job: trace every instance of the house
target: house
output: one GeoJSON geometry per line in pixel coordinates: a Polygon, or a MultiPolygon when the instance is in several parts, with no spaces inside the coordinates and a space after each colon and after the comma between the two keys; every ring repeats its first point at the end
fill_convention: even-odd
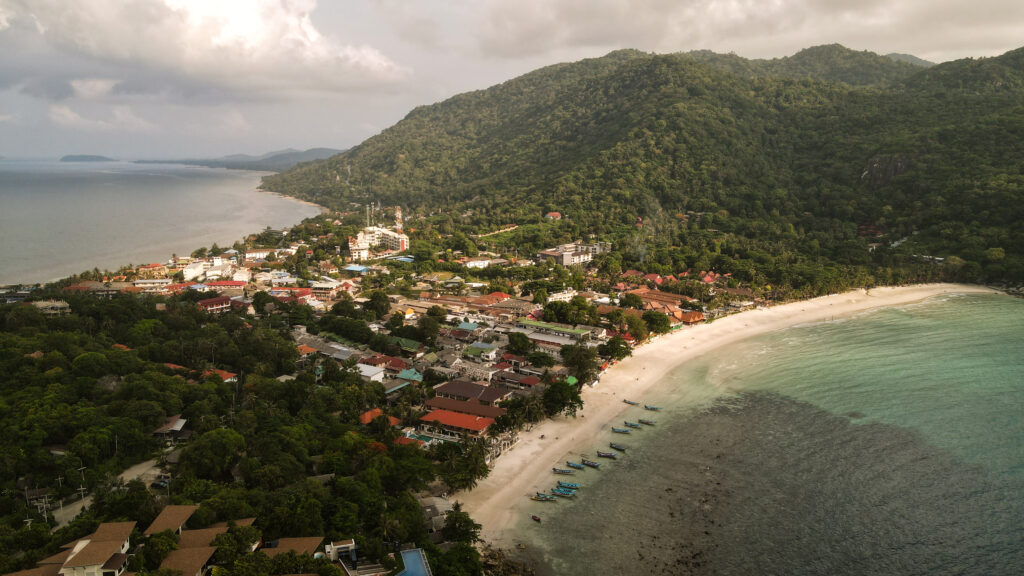
{"type": "MultiPolygon", "coordinates": [[[[360,424],[367,425],[377,418],[385,415],[382,409],[376,408],[363,413],[359,416],[360,424]]],[[[401,420],[392,416],[387,416],[388,421],[390,426],[396,427],[401,425],[401,420]]]]}
{"type": "Polygon", "coordinates": [[[679,319],[682,323],[690,325],[695,324],[702,323],[705,319],[703,313],[696,311],[692,311],[688,312],[684,312],[679,319]]]}
{"type": "Polygon", "coordinates": [[[351,563],[356,561],[356,545],[353,539],[331,542],[325,545],[324,550],[326,557],[333,562],[342,562],[346,559],[351,563]]]}
{"type": "Polygon", "coordinates": [[[401,371],[396,377],[396,379],[412,384],[413,383],[423,383],[423,375],[413,368],[409,368],[401,371]]]}
{"type": "Polygon", "coordinates": [[[212,376],[217,375],[224,383],[233,383],[237,382],[237,375],[238,374],[219,369],[208,369],[203,372],[202,378],[206,379],[212,376]]]}
{"type": "Polygon", "coordinates": [[[481,404],[478,398],[466,401],[436,396],[427,400],[424,404],[431,409],[440,409],[460,413],[489,418],[496,419],[505,413],[505,409],[497,406],[481,404]]]}
{"type": "Polygon", "coordinates": [[[496,405],[513,395],[511,391],[474,382],[463,379],[457,379],[434,387],[435,394],[439,397],[461,400],[476,400],[485,405],[496,405]]]}
{"type": "Polygon", "coordinates": [[[167,505],[159,514],[145,531],[144,534],[148,536],[168,530],[178,534],[182,533],[182,528],[186,522],[199,507],[195,505],[167,505]]]}
{"type": "Polygon", "coordinates": [[[463,356],[478,362],[493,362],[497,356],[497,348],[485,348],[472,345],[463,350],[463,356]]]}
{"type": "Polygon", "coordinates": [[[217,549],[216,547],[196,547],[192,548],[180,548],[170,552],[160,565],[161,570],[175,571],[180,572],[181,576],[203,576],[213,556],[217,549]]]}
{"type": "Polygon", "coordinates": [[[362,363],[358,363],[355,367],[359,372],[361,377],[368,382],[383,382],[385,374],[385,368],[381,366],[370,365],[362,363]]]}
{"type": "Polygon", "coordinates": [[[215,539],[221,534],[227,533],[229,526],[225,525],[196,530],[184,530],[179,534],[178,549],[193,548],[202,548],[212,546],[215,539]]]}
{"type": "Polygon", "coordinates": [[[311,556],[317,552],[324,539],[321,535],[321,537],[315,537],[281,538],[275,541],[265,544],[260,550],[268,556],[272,558],[278,555],[293,552],[298,555],[306,554],[311,556]]]}
{"type": "Polygon", "coordinates": [[[231,309],[232,306],[230,297],[226,296],[218,296],[220,297],[211,298],[197,301],[197,306],[204,311],[213,314],[218,314],[223,313],[231,309]]]}
{"type": "Polygon", "coordinates": [[[421,417],[422,426],[427,433],[439,436],[446,439],[458,441],[464,435],[480,438],[494,422],[493,418],[488,418],[453,412],[441,409],[436,409],[421,417]]]}
{"type": "Polygon", "coordinates": [[[158,436],[162,436],[169,440],[182,436],[183,428],[187,423],[186,419],[181,418],[181,414],[169,416],[165,421],[165,423],[153,431],[152,434],[158,436]]]}
{"type": "Polygon", "coordinates": [[[14,573],[20,576],[119,576],[125,573],[128,559],[127,553],[130,546],[130,536],[135,526],[135,522],[101,523],[94,532],[62,547],[62,551],[38,562],[36,568],[14,573]]]}

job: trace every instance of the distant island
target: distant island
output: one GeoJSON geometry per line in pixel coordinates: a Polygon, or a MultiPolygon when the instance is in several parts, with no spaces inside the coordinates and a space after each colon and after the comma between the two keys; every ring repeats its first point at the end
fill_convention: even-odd
{"type": "Polygon", "coordinates": [[[314,148],[303,151],[288,148],[284,150],[270,152],[257,156],[238,154],[211,159],[150,160],[137,161],[140,163],[179,164],[245,170],[253,170],[279,172],[290,169],[301,163],[330,158],[346,151],[332,148],[314,148]]]}
{"type": "Polygon", "coordinates": [[[60,158],[60,162],[116,162],[116,159],[98,155],[66,155],[60,158]]]}

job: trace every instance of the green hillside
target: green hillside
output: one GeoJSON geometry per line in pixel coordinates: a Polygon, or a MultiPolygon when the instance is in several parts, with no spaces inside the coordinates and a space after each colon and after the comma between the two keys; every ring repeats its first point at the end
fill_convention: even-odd
{"type": "Polygon", "coordinates": [[[561,211],[569,220],[556,227],[526,227],[493,248],[526,250],[591,233],[615,241],[624,263],[668,270],[715,267],[754,284],[785,284],[819,292],[856,284],[944,278],[972,281],[1024,281],[1024,236],[1016,224],[1024,220],[1021,173],[1024,144],[1024,49],[995,58],[962,60],[927,68],[834,45],[808,49],[788,58],[762,61],[705,53],[658,55],[626,50],[595,59],[547,67],[493,87],[415,109],[399,123],[341,155],[265,178],[264,187],[342,209],[371,200],[400,205],[414,217],[435,214],[419,225],[425,231],[487,232],[507,223],[537,224],[547,211],[561,211]]]}

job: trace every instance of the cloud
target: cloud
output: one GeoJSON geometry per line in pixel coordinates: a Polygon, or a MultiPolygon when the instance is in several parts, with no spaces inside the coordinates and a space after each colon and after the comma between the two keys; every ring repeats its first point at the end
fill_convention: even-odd
{"type": "Polygon", "coordinates": [[[666,52],[706,48],[722,51],[735,51],[751,57],[782,56],[815,44],[842,42],[859,49],[908,51],[913,49],[948,59],[968,55],[997,54],[1017,46],[1024,35],[1024,3],[1001,0],[976,0],[968,4],[957,0],[928,0],[900,2],[829,0],[595,0],[480,0],[474,29],[481,53],[494,58],[516,59],[574,49],[610,49],[627,47],[666,52]]]}
{"type": "Polygon", "coordinates": [[[74,91],[74,95],[79,98],[90,99],[100,98],[108,95],[120,81],[108,79],[88,78],[70,80],[70,85],[74,91]]]}
{"type": "MultiPolygon", "coordinates": [[[[180,91],[223,91],[255,97],[270,98],[299,93],[343,91],[371,88],[403,79],[407,72],[373,46],[346,44],[321,34],[311,20],[316,0],[145,0],[123,1],[101,0],[0,0],[0,26],[23,24],[25,31],[35,29],[49,50],[82,58],[95,67],[135,71],[143,77],[156,76],[166,85],[183,87],[180,91]]],[[[75,94],[95,94],[104,84],[74,86],[75,94]]],[[[126,87],[131,85],[131,78],[125,78],[126,87]]]]}
{"type": "Polygon", "coordinates": [[[49,119],[54,124],[66,128],[83,131],[98,132],[149,132],[157,129],[155,125],[139,117],[127,106],[116,106],[111,109],[110,119],[85,118],[65,104],[52,104],[49,109],[49,119]]]}
{"type": "Polygon", "coordinates": [[[14,119],[14,115],[0,114],[0,123],[9,122],[13,121],[14,119]]]}

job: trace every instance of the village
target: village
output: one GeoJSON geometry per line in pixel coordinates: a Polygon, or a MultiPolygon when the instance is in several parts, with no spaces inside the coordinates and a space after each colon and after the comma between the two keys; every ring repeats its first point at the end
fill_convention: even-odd
{"type": "MultiPolygon", "coordinates": [[[[348,256],[316,259],[325,249],[304,240],[289,240],[293,231],[280,231],[278,246],[230,249],[133,267],[101,280],[73,282],[62,289],[67,293],[87,294],[100,298],[129,294],[190,298],[198,309],[210,315],[235,314],[254,317],[282,316],[296,348],[296,373],[277,377],[284,383],[307,371],[320,378],[328,363],[357,374],[367,386],[380,385],[387,402],[360,415],[360,424],[392,427],[398,434],[396,443],[428,448],[441,443],[475,442],[485,447],[487,465],[517,444],[523,424],[522,407],[558,396],[556,410],[574,414],[582,387],[598,386],[604,371],[656,334],[685,329],[729,313],[764,304],[749,292],[728,285],[728,276],[706,271],[665,276],[629,269],[599,283],[612,289],[601,292],[589,289],[598,273],[591,265],[595,257],[612,251],[612,243],[575,241],[539,251],[531,258],[508,258],[497,254],[455,255],[446,270],[410,274],[409,237],[403,232],[401,210],[396,208],[394,227],[367,226],[347,239],[348,256]],[[592,280],[577,287],[565,282],[558,290],[535,289],[532,294],[520,294],[522,283],[508,281],[496,289],[494,270],[506,270],[513,279],[515,268],[574,270],[592,280]],[[351,322],[334,331],[317,327],[317,319],[343,315],[358,309],[358,324],[373,341],[343,333],[351,322]],[[710,309],[696,298],[658,288],[685,278],[699,285],[721,305],[710,309]],[[392,413],[398,404],[407,406],[402,419],[392,413]],[[488,279],[475,277],[482,269],[492,272],[488,279]],[[521,413],[512,416],[506,408],[515,404],[521,413]],[[409,410],[418,416],[410,423],[409,410]]],[[[131,526],[103,523],[93,536],[72,543],[62,552],[19,576],[123,575],[131,526]]],[[[145,535],[171,530],[180,536],[177,547],[159,567],[201,576],[215,562],[216,536],[252,523],[251,518],[195,530],[182,529],[196,506],[167,506],[145,535]]],[[[350,574],[388,574],[380,565],[358,564],[355,540],[325,543],[323,537],[282,538],[268,543],[250,534],[249,553],[261,548],[268,556],[288,551],[331,559],[350,574]]],[[[149,477],[153,491],[168,489],[177,461],[193,434],[187,419],[177,413],[152,432],[167,448],[149,477]]],[[[442,494],[424,492],[417,495],[431,530],[439,534],[452,505],[442,494]]],[[[189,367],[166,363],[166,369],[185,378],[213,378],[236,384],[241,376],[226,366],[189,367]]],[[[70,314],[68,303],[52,299],[31,302],[45,317],[70,314]]],[[[403,550],[404,565],[422,565],[420,573],[430,573],[421,550],[403,550]]],[[[327,236],[317,239],[328,246],[338,239],[327,236]]]]}

